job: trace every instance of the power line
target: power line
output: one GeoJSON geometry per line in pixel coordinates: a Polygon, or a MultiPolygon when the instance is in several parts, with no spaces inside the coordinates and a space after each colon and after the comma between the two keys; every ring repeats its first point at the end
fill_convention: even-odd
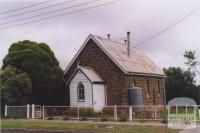
{"type": "Polygon", "coordinates": [[[60,3],[59,3],[52,5],[41,8],[36,9],[25,12],[19,13],[20,14],[11,15],[6,17],[0,18],[0,20],[1,20],[14,17],[26,14],[38,11],[42,10],[53,7],[61,5],[75,1],[77,0],[69,0],[71,1],[67,1],[60,3]]]}
{"type": "Polygon", "coordinates": [[[102,4],[101,4],[94,6],[90,6],[92,7],[85,8],[78,10],[73,11],[61,14],[50,17],[45,17],[47,18],[40,19],[33,21],[28,22],[15,25],[13,25],[5,27],[0,28],[1,29],[6,29],[22,25],[24,25],[32,23],[46,20],[58,17],[67,15],[75,13],[80,12],[87,10],[90,10],[91,9],[100,7],[113,4],[119,2],[123,0],[117,0],[115,1],[110,2],[102,4]]]}
{"type": "Polygon", "coordinates": [[[13,23],[20,21],[23,21],[24,20],[33,18],[41,16],[48,14],[54,13],[57,12],[68,9],[81,6],[93,3],[97,1],[101,1],[99,0],[94,0],[92,1],[91,1],[79,4],[75,5],[60,9],[46,12],[41,14],[35,15],[29,17],[21,18],[23,19],[18,19],[10,21],[4,22],[5,23],[0,23],[0,25],[3,25],[13,23]]]}
{"type": "Polygon", "coordinates": [[[189,17],[194,13],[200,9],[200,6],[196,8],[189,13],[184,16],[180,19],[172,24],[168,26],[159,32],[151,36],[145,40],[141,42],[134,46],[135,47],[137,47],[143,45],[147,42],[155,38],[165,32],[176,26],[178,24],[185,20],[185,19],[189,17]]]}
{"type": "Polygon", "coordinates": [[[46,3],[53,1],[55,0],[48,0],[46,1],[34,4],[20,8],[18,8],[16,9],[3,12],[0,13],[1,14],[6,14],[11,12],[15,12],[16,11],[21,10],[32,7],[46,3]]]}

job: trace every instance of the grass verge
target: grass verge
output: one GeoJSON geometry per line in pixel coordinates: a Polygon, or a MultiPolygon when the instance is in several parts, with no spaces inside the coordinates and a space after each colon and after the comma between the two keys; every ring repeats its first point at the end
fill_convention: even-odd
{"type": "Polygon", "coordinates": [[[11,129],[39,129],[58,130],[79,131],[92,131],[101,132],[120,133],[133,133],[131,132],[138,133],[178,133],[178,130],[175,130],[167,129],[167,132],[165,127],[151,126],[139,126],[121,125],[110,125],[94,124],[76,123],[78,124],[72,123],[54,122],[47,122],[49,121],[42,122],[33,120],[33,121],[14,120],[2,120],[1,123],[1,128],[6,129],[4,128],[11,129]]]}

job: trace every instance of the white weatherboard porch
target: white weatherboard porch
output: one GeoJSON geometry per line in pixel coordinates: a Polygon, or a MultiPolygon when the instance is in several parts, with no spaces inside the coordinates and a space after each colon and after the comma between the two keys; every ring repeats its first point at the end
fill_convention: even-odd
{"type": "Polygon", "coordinates": [[[102,109],[106,104],[106,94],[104,81],[102,79],[93,69],[86,67],[79,67],[78,69],[73,76],[70,81],[70,106],[78,106],[85,107],[83,106],[89,107],[93,107],[95,111],[101,111],[102,109]]]}

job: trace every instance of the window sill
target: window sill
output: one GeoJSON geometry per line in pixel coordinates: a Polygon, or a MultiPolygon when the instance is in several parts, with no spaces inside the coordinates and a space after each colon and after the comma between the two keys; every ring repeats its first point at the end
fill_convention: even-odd
{"type": "Polygon", "coordinates": [[[85,102],[85,100],[78,100],[78,102],[85,102]]]}

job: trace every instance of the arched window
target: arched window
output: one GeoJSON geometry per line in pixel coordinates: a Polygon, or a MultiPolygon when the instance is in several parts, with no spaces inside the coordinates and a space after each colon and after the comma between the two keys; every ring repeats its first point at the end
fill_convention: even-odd
{"type": "Polygon", "coordinates": [[[78,90],[78,101],[85,101],[85,97],[84,86],[82,82],[81,81],[78,85],[77,92],[78,90]]]}

